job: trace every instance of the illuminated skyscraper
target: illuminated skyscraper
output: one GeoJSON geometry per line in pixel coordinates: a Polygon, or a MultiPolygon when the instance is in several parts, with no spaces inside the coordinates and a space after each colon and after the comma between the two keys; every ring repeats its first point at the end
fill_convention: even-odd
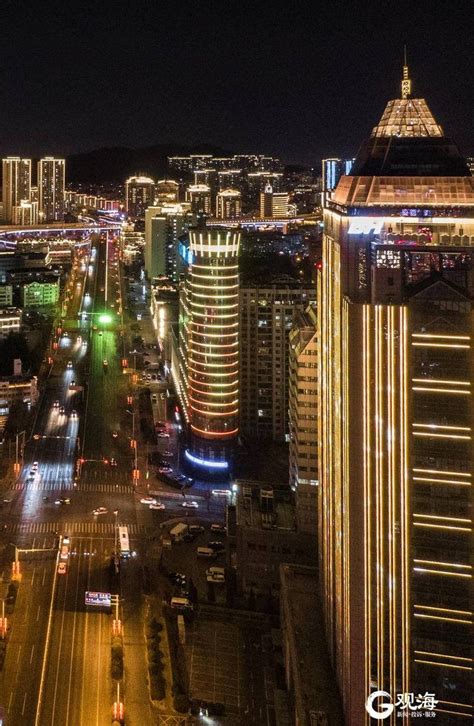
{"type": "Polygon", "coordinates": [[[260,216],[262,219],[267,218],[286,218],[289,214],[289,195],[285,192],[274,192],[272,187],[269,183],[260,194],[260,216]]]}
{"type": "Polygon", "coordinates": [[[217,194],[216,199],[216,217],[219,219],[232,219],[240,216],[241,212],[241,195],[240,191],[233,189],[225,189],[217,194]]]}
{"type": "MultiPolygon", "coordinates": [[[[436,721],[443,725],[472,723],[473,661],[472,645],[473,587],[472,553],[473,403],[474,181],[458,151],[434,119],[424,99],[411,98],[408,74],[405,68],[401,99],[389,101],[381,120],[359,152],[350,175],[342,178],[324,210],[323,264],[319,282],[320,379],[319,394],[319,542],[321,583],[329,648],[343,698],[347,725],[360,726],[370,721],[363,703],[372,690],[384,690],[394,699],[397,693],[434,693],[438,702],[436,721]]],[[[397,724],[396,709],[383,723],[397,724]]]]}
{"type": "Polygon", "coordinates": [[[65,211],[65,160],[51,157],[45,157],[38,162],[38,172],[39,218],[40,222],[51,222],[63,220],[65,211]]]}
{"type": "Polygon", "coordinates": [[[29,202],[31,195],[31,159],[22,159],[18,157],[9,157],[2,160],[2,185],[3,217],[5,222],[12,223],[14,215],[14,207],[19,207],[22,201],[29,202]]]}
{"type": "Polygon", "coordinates": [[[163,274],[171,279],[176,280],[177,272],[178,239],[194,219],[189,210],[190,205],[186,203],[180,204],[175,203],[149,207],[145,213],[145,248],[144,252],[146,273],[150,279],[163,274]]]}
{"type": "Polygon", "coordinates": [[[154,204],[155,192],[155,183],[153,179],[143,176],[135,176],[128,178],[125,184],[126,200],[126,210],[127,214],[130,219],[144,219],[146,209],[154,204]]]}
{"type": "Polygon", "coordinates": [[[195,184],[189,186],[186,191],[186,199],[191,205],[191,210],[198,215],[210,215],[212,206],[211,201],[211,190],[209,186],[205,184],[195,184]]]}
{"type": "Polygon", "coordinates": [[[354,159],[329,158],[322,160],[322,196],[323,206],[327,199],[337,186],[341,176],[350,174],[354,159]]]}
{"type": "Polygon", "coordinates": [[[230,470],[233,452],[238,432],[239,400],[239,317],[238,313],[239,285],[238,257],[240,234],[219,228],[190,230],[189,267],[180,305],[180,334],[179,349],[180,369],[172,374],[180,379],[178,388],[190,431],[190,442],[186,454],[187,462],[203,472],[227,474],[230,470]]]}

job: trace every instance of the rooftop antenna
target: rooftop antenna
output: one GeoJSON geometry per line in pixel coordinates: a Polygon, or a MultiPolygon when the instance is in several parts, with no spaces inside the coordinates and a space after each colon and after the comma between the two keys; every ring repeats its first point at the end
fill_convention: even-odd
{"type": "Polygon", "coordinates": [[[408,74],[407,53],[406,45],[404,45],[404,58],[403,75],[401,85],[402,99],[408,99],[411,95],[411,81],[408,74]]]}

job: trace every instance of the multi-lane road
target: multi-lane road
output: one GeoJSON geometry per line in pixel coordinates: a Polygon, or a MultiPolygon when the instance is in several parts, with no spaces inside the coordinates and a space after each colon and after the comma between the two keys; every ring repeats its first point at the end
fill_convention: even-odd
{"type": "MultiPolygon", "coordinates": [[[[54,361],[46,377],[34,427],[25,448],[22,472],[6,497],[12,500],[0,510],[0,544],[12,544],[28,552],[20,552],[22,580],[13,616],[6,660],[0,675],[0,705],[6,710],[6,726],[98,726],[110,722],[114,697],[110,658],[112,612],[84,606],[85,591],[89,590],[121,594],[120,613],[124,623],[126,677],[123,687],[127,726],[151,726],[154,721],[147,688],[143,616],[142,574],[148,536],[154,536],[161,522],[183,516],[183,495],[160,484],[150,471],[150,479],[145,479],[146,451],[140,451],[141,482],[133,487],[132,417],[129,412],[134,406],[137,420],[137,392],[131,376],[123,372],[122,361],[130,347],[130,337],[122,313],[123,284],[114,237],[106,241],[95,239],[90,257],[83,256],[77,264],[71,283],[54,361]],[[119,578],[113,571],[116,524],[128,525],[132,549],[136,555],[122,564],[119,578]],[[165,511],[151,511],[140,502],[149,484],[162,489],[161,501],[167,505],[165,511]],[[58,540],[66,534],[70,537],[70,552],[66,575],[58,573],[58,540]],[[103,506],[108,512],[95,517],[92,510],[103,506]]],[[[198,488],[188,495],[199,502],[199,517],[210,519],[222,515],[223,501],[208,499],[198,488]]],[[[173,437],[158,444],[161,452],[173,445],[173,437]]],[[[160,392],[165,384],[153,381],[152,390],[160,392]]],[[[13,546],[6,550],[13,559],[13,546]]]]}

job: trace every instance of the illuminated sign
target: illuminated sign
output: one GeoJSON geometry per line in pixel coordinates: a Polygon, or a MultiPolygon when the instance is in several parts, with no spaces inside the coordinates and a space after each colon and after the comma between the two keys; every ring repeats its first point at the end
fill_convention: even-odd
{"type": "Polygon", "coordinates": [[[100,607],[111,607],[111,593],[96,592],[86,591],[85,594],[85,604],[100,607]]]}

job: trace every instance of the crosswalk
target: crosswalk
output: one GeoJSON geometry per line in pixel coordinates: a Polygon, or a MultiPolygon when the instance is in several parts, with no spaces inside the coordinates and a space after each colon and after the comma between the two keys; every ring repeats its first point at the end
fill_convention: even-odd
{"type": "MultiPolygon", "coordinates": [[[[43,534],[59,532],[63,532],[80,534],[114,535],[116,526],[112,523],[90,522],[31,522],[29,523],[17,523],[7,525],[6,531],[10,534],[43,534]]],[[[143,525],[139,525],[135,523],[122,525],[127,527],[131,536],[145,534],[148,529],[143,525]]]]}
{"type": "Polygon", "coordinates": [[[41,491],[45,492],[50,491],[76,491],[118,494],[130,494],[134,492],[133,486],[122,484],[102,484],[94,482],[82,482],[76,487],[69,481],[26,482],[16,481],[9,489],[13,491],[41,491]]]}

